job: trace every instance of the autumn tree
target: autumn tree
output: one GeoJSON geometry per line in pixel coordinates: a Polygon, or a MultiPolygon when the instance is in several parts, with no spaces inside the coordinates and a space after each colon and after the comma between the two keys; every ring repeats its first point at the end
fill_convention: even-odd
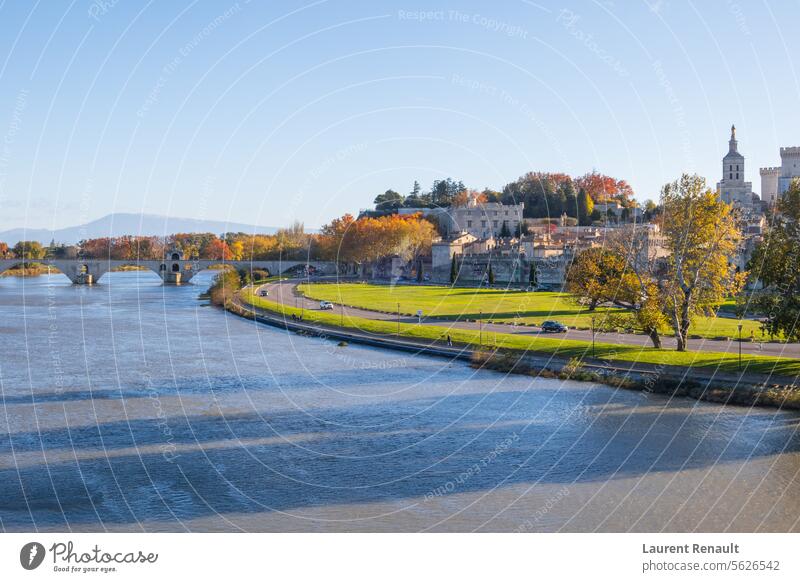
{"type": "Polygon", "coordinates": [[[664,186],[661,197],[663,212],[662,230],[669,255],[666,272],[660,285],[666,314],[673,329],[679,351],[686,351],[689,330],[693,319],[699,315],[713,315],[727,296],[737,294],[744,280],[743,274],[737,274],[730,260],[736,250],[740,236],[730,205],[720,200],[706,185],[705,179],[696,175],[683,174],[679,180],[664,186]]]}
{"type": "Polygon", "coordinates": [[[592,248],[580,253],[568,271],[566,288],[580,302],[587,304],[589,311],[593,311],[599,304],[608,303],[624,309],[624,313],[614,313],[605,315],[605,322],[608,327],[619,327],[639,329],[648,335],[654,347],[661,348],[660,331],[665,328],[666,318],[662,312],[657,279],[652,274],[652,262],[641,260],[641,251],[638,247],[641,237],[632,230],[619,233],[607,248],[592,248]]]}
{"type": "Polygon", "coordinates": [[[594,202],[606,202],[612,200],[618,201],[624,206],[632,205],[634,192],[630,185],[624,180],[619,180],[609,176],[593,171],[575,179],[576,186],[586,191],[594,202]]]}
{"type": "Polygon", "coordinates": [[[764,327],[769,334],[775,336],[782,335],[790,342],[800,341],[800,268],[800,180],[796,179],[791,182],[789,189],[777,200],[773,221],[766,233],[762,242],[758,244],[748,265],[752,282],[762,284],[763,288],[751,297],[751,307],[765,315],[764,327]]]}
{"type": "Polygon", "coordinates": [[[45,257],[46,251],[44,247],[37,241],[19,241],[14,245],[13,250],[14,256],[25,261],[29,261],[33,260],[42,259],[45,257]]]}
{"type": "Polygon", "coordinates": [[[594,311],[599,304],[613,300],[625,271],[625,257],[601,247],[594,247],[579,253],[568,269],[566,279],[566,290],[587,305],[589,311],[594,311]]]}
{"type": "Polygon", "coordinates": [[[0,242],[0,257],[4,259],[8,257],[10,250],[8,244],[4,242],[0,242]]]}

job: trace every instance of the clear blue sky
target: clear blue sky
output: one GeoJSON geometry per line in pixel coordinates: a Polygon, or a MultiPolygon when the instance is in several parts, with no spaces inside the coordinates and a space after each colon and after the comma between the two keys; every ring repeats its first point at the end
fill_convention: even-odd
{"type": "Polygon", "coordinates": [[[0,0],[0,227],[66,227],[113,212],[145,212],[278,226],[297,218],[313,228],[338,215],[368,206],[376,194],[390,188],[406,193],[417,178],[426,189],[433,179],[450,176],[478,188],[498,188],[530,169],[580,174],[593,169],[630,181],[640,200],[655,198],[661,185],[688,169],[717,182],[731,123],[735,123],[754,189],[760,190],[759,166],[779,164],[778,146],[800,144],[800,39],[796,35],[800,1],[778,3],[734,1],[558,2],[349,1],[287,2],[142,2],[119,0],[44,2],[0,0]]]}

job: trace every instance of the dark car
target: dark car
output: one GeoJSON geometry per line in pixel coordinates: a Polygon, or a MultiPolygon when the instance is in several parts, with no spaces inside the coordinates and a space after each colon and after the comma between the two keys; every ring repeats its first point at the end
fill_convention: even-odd
{"type": "Polygon", "coordinates": [[[552,333],[562,333],[568,330],[567,326],[559,322],[551,320],[547,320],[549,321],[545,321],[541,324],[541,328],[543,332],[552,333]]]}

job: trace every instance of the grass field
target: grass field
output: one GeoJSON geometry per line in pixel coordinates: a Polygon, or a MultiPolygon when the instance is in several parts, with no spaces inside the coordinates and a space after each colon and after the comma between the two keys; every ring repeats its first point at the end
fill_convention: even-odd
{"type": "MultiPolygon", "coordinates": [[[[712,367],[726,371],[736,371],[738,366],[737,355],[711,352],[681,352],[598,342],[595,346],[596,357],[610,361],[633,362],[694,367],[712,367]]],[[[303,314],[304,321],[380,334],[396,334],[398,329],[397,323],[385,320],[375,320],[338,314],[329,311],[301,310],[256,295],[251,288],[241,292],[241,296],[245,302],[285,317],[303,314]]],[[[483,346],[534,351],[568,357],[582,358],[591,355],[591,343],[584,341],[483,332],[483,346]]],[[[454,342],[479,347],[479,332],[475,330],[451,329],[444,326],[421,325],[400,323],[400,335],[407,337],[434,340],[444,340],[449,333],[454,342]]],[[[764,356],[744,355],[742,361],[746,371],[785,375],[794,375],[800,373],[800,360],[764,356]]]]}
{"type": "MultiPolygon", "coordinates": [[[[325,300],[349,306],[388,312],[396,312],[398,303],[402,314],[414,315],[420,308],[427,317],[440,317],[448,319],[481,319],[494,322],[513,322],[536,325],[547,319],[558,320],[566,325],[580,329],[590,329],[593,314],[598,328],[607,327],[609,315],[625,313],[622,309],[601,307],[592,312],[574,302],[569,294],[554,292],[527,292],[510,289],[491,289],[453,288],[444,286],[374,285],[359,283],[315,283],[299,285],[299,289],[308,297],[318,300],[325,300]]],[[[737,320],[723,317],[704,317],[699,319],[689,333],[702,338],[728,337],[738,337],[737,320]]],[[[760,322],[744,319],[742,332],[743,338],[749,338],[752,331],[756,338],[761,338],[760,322]]]]}

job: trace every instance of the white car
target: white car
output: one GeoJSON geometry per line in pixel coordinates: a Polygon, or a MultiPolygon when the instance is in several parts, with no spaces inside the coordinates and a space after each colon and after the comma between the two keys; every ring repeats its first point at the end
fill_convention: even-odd
{"type": "Polygon", "coordinates": [[[333,304],[331,302],[327,301],[321,301],[320,304],[320,309],[323,310],[333,310],[334,308],[333,304]]]}
{"type": "Polygon", "coordinates": [[[258,295],[262,297],[266,297],[269,296],[269,290],[265,288],[263,288],[259,290],[258,295]]]}

